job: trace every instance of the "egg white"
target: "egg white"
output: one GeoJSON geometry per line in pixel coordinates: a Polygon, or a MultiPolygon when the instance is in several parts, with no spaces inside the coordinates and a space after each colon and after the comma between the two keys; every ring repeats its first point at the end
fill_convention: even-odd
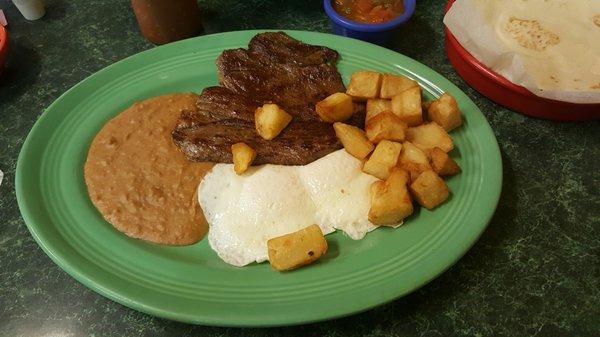
{"type": "Polygon", "coordinates": [[[198,195],[199,201],[209,225],[208,243],[221,259],[234,266],[243,266],[253,262],[262,262],[268,260],[267,241],[272,238],[296,231],[312,224],[318,224],[325,235],[339,229],[355,240],[363,238],[368,232],[376,228],[368,219],[368,212],[370,205],[370,185],[378,179],[362,172],[360,161],[350,155],[344,150],[339,150],[305,166],[264,165],[251,168],[242,175],[235,175],[232,164],[217,164],[204,178],[199,186],[198,195]]]}

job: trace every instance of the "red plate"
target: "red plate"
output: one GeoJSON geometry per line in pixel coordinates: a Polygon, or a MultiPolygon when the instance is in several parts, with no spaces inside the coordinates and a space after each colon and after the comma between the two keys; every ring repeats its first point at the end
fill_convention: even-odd
{"type": "Polygon", "coordinates": [[[5,28],[1,25],[0,26],[0,73],[1,75],[3,69],[6,62],[8,51],[8,33],[5,28]]]}
{"type": "MultiPolygon", "coordinates": [[[[472,87],[495,102],[508,108],[533,117],[562,121],[579,121],[600,119],[600,104],[576,104],[548,99],[537,96],[524,87],[514,84],[502,76],[486,67],[461,46],[458,41],[446,27],[446,50],[451,63],[460,76],[472,87]]],[[[455,0],[449,0],[446,11],[450,9],[455,0]]]]}

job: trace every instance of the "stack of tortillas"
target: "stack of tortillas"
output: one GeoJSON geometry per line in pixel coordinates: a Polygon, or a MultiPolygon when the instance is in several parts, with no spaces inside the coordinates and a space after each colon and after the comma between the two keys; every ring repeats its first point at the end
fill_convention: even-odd
{"type": "Polygon", "coordinates": [[[568,102],[585,104],[600,103],[600,0],[457,0],[446,15],[443,22],[466,50],[489,68],[516,84],[525,87],[538,96],[568,102]]]}

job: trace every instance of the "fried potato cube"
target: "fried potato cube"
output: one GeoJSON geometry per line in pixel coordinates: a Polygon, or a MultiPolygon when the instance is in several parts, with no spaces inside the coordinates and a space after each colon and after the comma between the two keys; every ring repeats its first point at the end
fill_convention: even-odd
{"type": "Polygon", "coordinates": [[[386,140],[382,140],[377,146],[369,158],[363,166],[363,171],[376,177],[383,180],[387,179],[390,174],[390,169],[395,167],[402,149],[402,145],[403,144],[386,140]]]}
{"type": "Polygon", "coordinates": [[[366,106],[366,116],[365,120],[368,121],[372,118],[384,111],[392,111],[391,100],[383,99],[368,99],[366,106]]]}
{"type": "Polygon", "coordinates": [[[354,109],[354,104],[352,100],[352,97],[344,93],[334,93],[323,100],[317,103],[315,107],[316,111],[321,118],[325,121],[331,123],[344,121],[348,119],[352,116],[354,109]]]}
{"type": "Polygon", "coordinates": [[[267,140],[272,140],[291,122],[292,116],[275,104],[265,104],[261,107],[258,107],[255,112],[255,125],[257,133],[263,138],[267,140]]]}
{"type": "Polygon", "coordinates": [[[436,100],[431,103],[428,108],[428,118],[441,126],[448,132],[454,129],[462,124],[462,118],[460,110],[454,97],[447,93],[444,93],[436,100]]]}
{"type": "Polygon", "coordinates": [[[358,159],[363,159],[374,150],[374,146],[367,138],[364,131],[357,127],[339,122],[333,124],[336,135],[343,145],[346,151],[358,159]]]}
{"type": "Polygon", "coordinates": [[[381,87],[380,94],[380,98],[391,98],[397,95],[406,90],[419,86],[418,82],[401,75],[383,74],[381,87]]]}
{"type": "Polygon", "coordinates": [[[436,147],[437,147],[446,152],[451,151],[454,147],[452,139],[444,129],[435,122],[431,122],[429,123],[414,127],[408,129],[406,133],[406,139],[421,149],[426,152],[436,147]]]}
{"type": "Polygon", "coordinates": [[[357,100],[365,100],[371,98],[377,98],[379,95],[381,84],[382,75],[380,73],[372,71],[357,71],[352,74],[346,93],[352,97],[357,100]]]}
{"type": "Polygon", "coordinates": [[[418,86],[406,90],[393,97],[391,102],[392,106],[392,111],[402,120],[410,126],[416,126],[423,123],[423,118],[421,102],[421,88],[418,86]]]}
{"type": "Polygon", "coordinates": [[[372,184],[371,189],[371,206],[368,215],[369,222],[379,226],[384,225],[393,226],[397,225],[404,219],[413,213],[413,207],[412,200],[407,187],[409,179],[408,173],[404,170],[397,168],[393,168],[390,175],[386,181],[378,181],[372,184]]]}
{"type": "Polygon", "coordinates": [[[233,157],[234,170],[236,174],[240,175],[244,173],[252,163],[256,157],[256,151],[248,145],[242,142],[231,145],[231,149],[233,157]]]}
{"type": "Polygon", "coordinates": [[[410,180],[411,182],[416,180],[418,177],[422,172],[420,171],[415,170],[411,170],[410,172],[409,170],[410,180]]]}
{"type": "Polygon", "coordinates": [[[445,201],[449,195],[449,189],[443,179],[437,175],[434,171],[428,170],[420,174],[410,185],[410,191],[419,204],[428,209],[432,209],[445,201]]]}
{"type": "Polygon", "coordinates": [[[368,139],[373,143],[378,143],[383,140],[389,140],[401,142],[405,140],[405,134],[408,126],[394,114],[388,111],[384,111],[366,122],[366,126],[365,131],[368,139]]]}
{"type": "Polygon", "coordinates": [[[281,271],[292,270],[311,263],[315,261],[326,253],[328,246],[327,242],[319,226],[315,224],[295,232],[267,240],[269,262],[274,269],[281,271]]]}
{"type": "Polygon", "coordinates": [[[435,147],[430,152],[431,161],[431,165],[434,171],[440,176],[454,175],[461,172],[461,169],[457,163],[445,152],[439,148],[435,147]]]}
{"type": "Polygon", "coordinates": [[[411,142],[405,141],[403,144],[403,149],[398,161],[398,167],[399,167],[407,171],[410,175],[411,181],[417,178],[424,171],[432,169],[430,165],[429,160],[425,152],[424,152],[413,144],[411,142]]]}

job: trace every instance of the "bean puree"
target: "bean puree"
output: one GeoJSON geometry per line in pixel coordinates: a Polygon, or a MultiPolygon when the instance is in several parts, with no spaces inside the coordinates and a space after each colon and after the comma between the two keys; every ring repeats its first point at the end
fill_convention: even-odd
{"type": "Polygon", "coordinates": [[[185,245],[197,242],[206,234],[208,227],[197,201],[196,193],[197,187],[202,178],[212,167],[213,163],[196,163],[188,162],[178,148],[173,144],[171,133],[181,112],[194,109],[198,95],[191,93],[181,93],[155,97],[136,103],[106,123],[92,142],[84,168],[85,180],[91,200],[104,218],[118,230],[131,237],[161,244],[178,245],[185,245]]]}

